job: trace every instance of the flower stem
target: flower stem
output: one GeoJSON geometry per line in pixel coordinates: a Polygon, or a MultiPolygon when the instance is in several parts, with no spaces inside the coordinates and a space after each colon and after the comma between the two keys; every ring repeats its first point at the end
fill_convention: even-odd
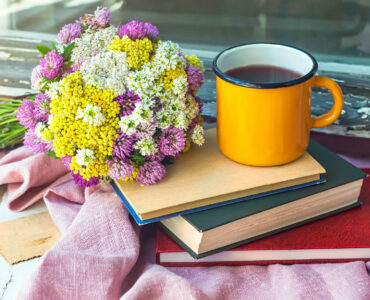
{"type": "Polygon", "coordinates": [[[12,118],[14,119],[9,119],[5,121],[1,122],[0,121],[0,126],[3,125],[14,122],[18,122],[17,118],[12,118]]]}

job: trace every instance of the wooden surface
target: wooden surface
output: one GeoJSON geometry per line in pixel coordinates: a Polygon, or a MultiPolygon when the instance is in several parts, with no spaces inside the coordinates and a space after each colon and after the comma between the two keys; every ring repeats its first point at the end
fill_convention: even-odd
{"type": "MultiPolygon", "coordinates": [[[[344,106],[342,114],[338,120],[333,125],[320,129],[313,129],[318,131],[343,135],[363,137],[370,137],[370,67],[366,66],[360,67],[323,62],[319,61],[319,74],[331,77],[339,83],[343,90],[344,96],[344,106]]],[[[36,44],[41,44],[48,45],[52,39],[56,39],[54,35],[20,32],[0,31],[0,94],[8,93],[19,94],[23,91],[29,91],[30,83],[30,75],[33,67],[38,63],[40,56],[35,48],[36,44]]],[[[218,53],[214,51],[199,51],[192,49],[185,49],[185,52],[198,54],[204,63],[206,71],[205,74],[205,83],[200,90],[198,94],[204,102],[204,110],[203,114],[212,118],[216,118],[216,100],[215,75],[212,70],[212,62],[214,55],[218,53]]],[[[319,115],[327,112],[330,108],[332,104],[332,96],[325,89],[314,88],[312,100],[312,115],[319,115]]]]}

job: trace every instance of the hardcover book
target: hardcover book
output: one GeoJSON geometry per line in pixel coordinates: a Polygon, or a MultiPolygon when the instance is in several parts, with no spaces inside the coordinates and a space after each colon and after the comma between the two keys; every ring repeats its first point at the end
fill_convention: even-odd
{"type": "MultiPolygon", "coordinates": [[[[363,205],[352,209],[317,221],[312,223],[283,232],[225,251],[208,256],[197,260],[188,254],[184,249],[161,230],[157,228],[156,245],[156,257],[157,263],[166,266],[200,266],[223,265],[269,264],[278,263],[282,264],[305,263],[344,262],[359,260],[370,261],[370,177],[364,183],[360,196],[363,205]]],[[[366,171],[370,174],[370,168],[366,171]]]]}
{"type": "Polygon", "coordinates": [[[366,173],[352,165],[316,142],[311,140],[308,151],[326,170],[326,183],[263,197],[208,210],[167,219],[160,222],[161,227],[195,258],[200,258],[256,240],[276,233],[358,205],[358,196],[366,173]]]}
{"type": "Polygon", "coordinates": [[[178,160],[175,164],[168,167],[166,177],[156,185],[148,186],[141,186],[133,182],[114,181],[112,185],[138,224],[143,224],[157,221],[166,217],[189,213],[196,211],[264,196],[276,193],[308,186],[323,182],[320,175],[325,173],[325,170],[308,152],[294,162],[281,166],[269,167],[255,167],[239,164],[225,157],[220,151],[217,144],[216,129],[210,129],[205,131],[206,144],[198,148],[193,147],[178,160]]]}

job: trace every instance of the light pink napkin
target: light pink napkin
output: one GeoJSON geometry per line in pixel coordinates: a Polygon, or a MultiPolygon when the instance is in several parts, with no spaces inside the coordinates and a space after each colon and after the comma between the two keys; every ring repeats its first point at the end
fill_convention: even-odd
{"type": "Polygon", "coordinates": [[[18,299],[203,299],[356,299],[360,300],[370,299],[370,279],[365,263],[294,265],[290,266],[276,265],[267,266],[166,268],[154,264],[154,226],[150,225],[139,228],[130,218],[127,211],[110,186],[99,185],[85,190],[73,184],[70,175],[66,175],[62,163],[43,155],[33,155],[23,148],[19,148],[6,155],[0,162],[0,184],[8,183],[10,192],[9,207],[14,210],[23,209],[36,201],[42,194],[53,219],[62,233],[62,238],[50,251],[43,256],[37,268],[19,291],[18,299]]]}
{"type": "Polygon", "coordinates": [[[34,154],[23,147],[20,147],[8,153],[0,159],[0,184],[8,184],[8,203],[10,210],[19,211],[24,209],[41,199],[46,190],[57,183],[56,181],[67,172],[62,162],[43,154],[34,154]]]}

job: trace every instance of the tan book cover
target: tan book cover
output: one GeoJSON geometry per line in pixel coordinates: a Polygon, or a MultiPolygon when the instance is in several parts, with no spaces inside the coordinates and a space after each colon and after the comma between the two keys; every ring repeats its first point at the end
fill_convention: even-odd
{"type": "Polygon", "coordinates": [[[307,153],[295,161],[282,166],[268,167],[256,167],[243,165],[230,160],[221,153],[217,144],[216,128],[205,131],[205,144],[201,147],[194,146],[172,165],[168,166],[166,177],[157,184],[150,186],[142,186],[135,182],[125,182],[118,180],[114,182],[141,220],[146,220],[200,207],[248,196],[280,189],[314,181],[320,179],[320,174],[325,173],[325,169],[312,157],[307,153]]]}

